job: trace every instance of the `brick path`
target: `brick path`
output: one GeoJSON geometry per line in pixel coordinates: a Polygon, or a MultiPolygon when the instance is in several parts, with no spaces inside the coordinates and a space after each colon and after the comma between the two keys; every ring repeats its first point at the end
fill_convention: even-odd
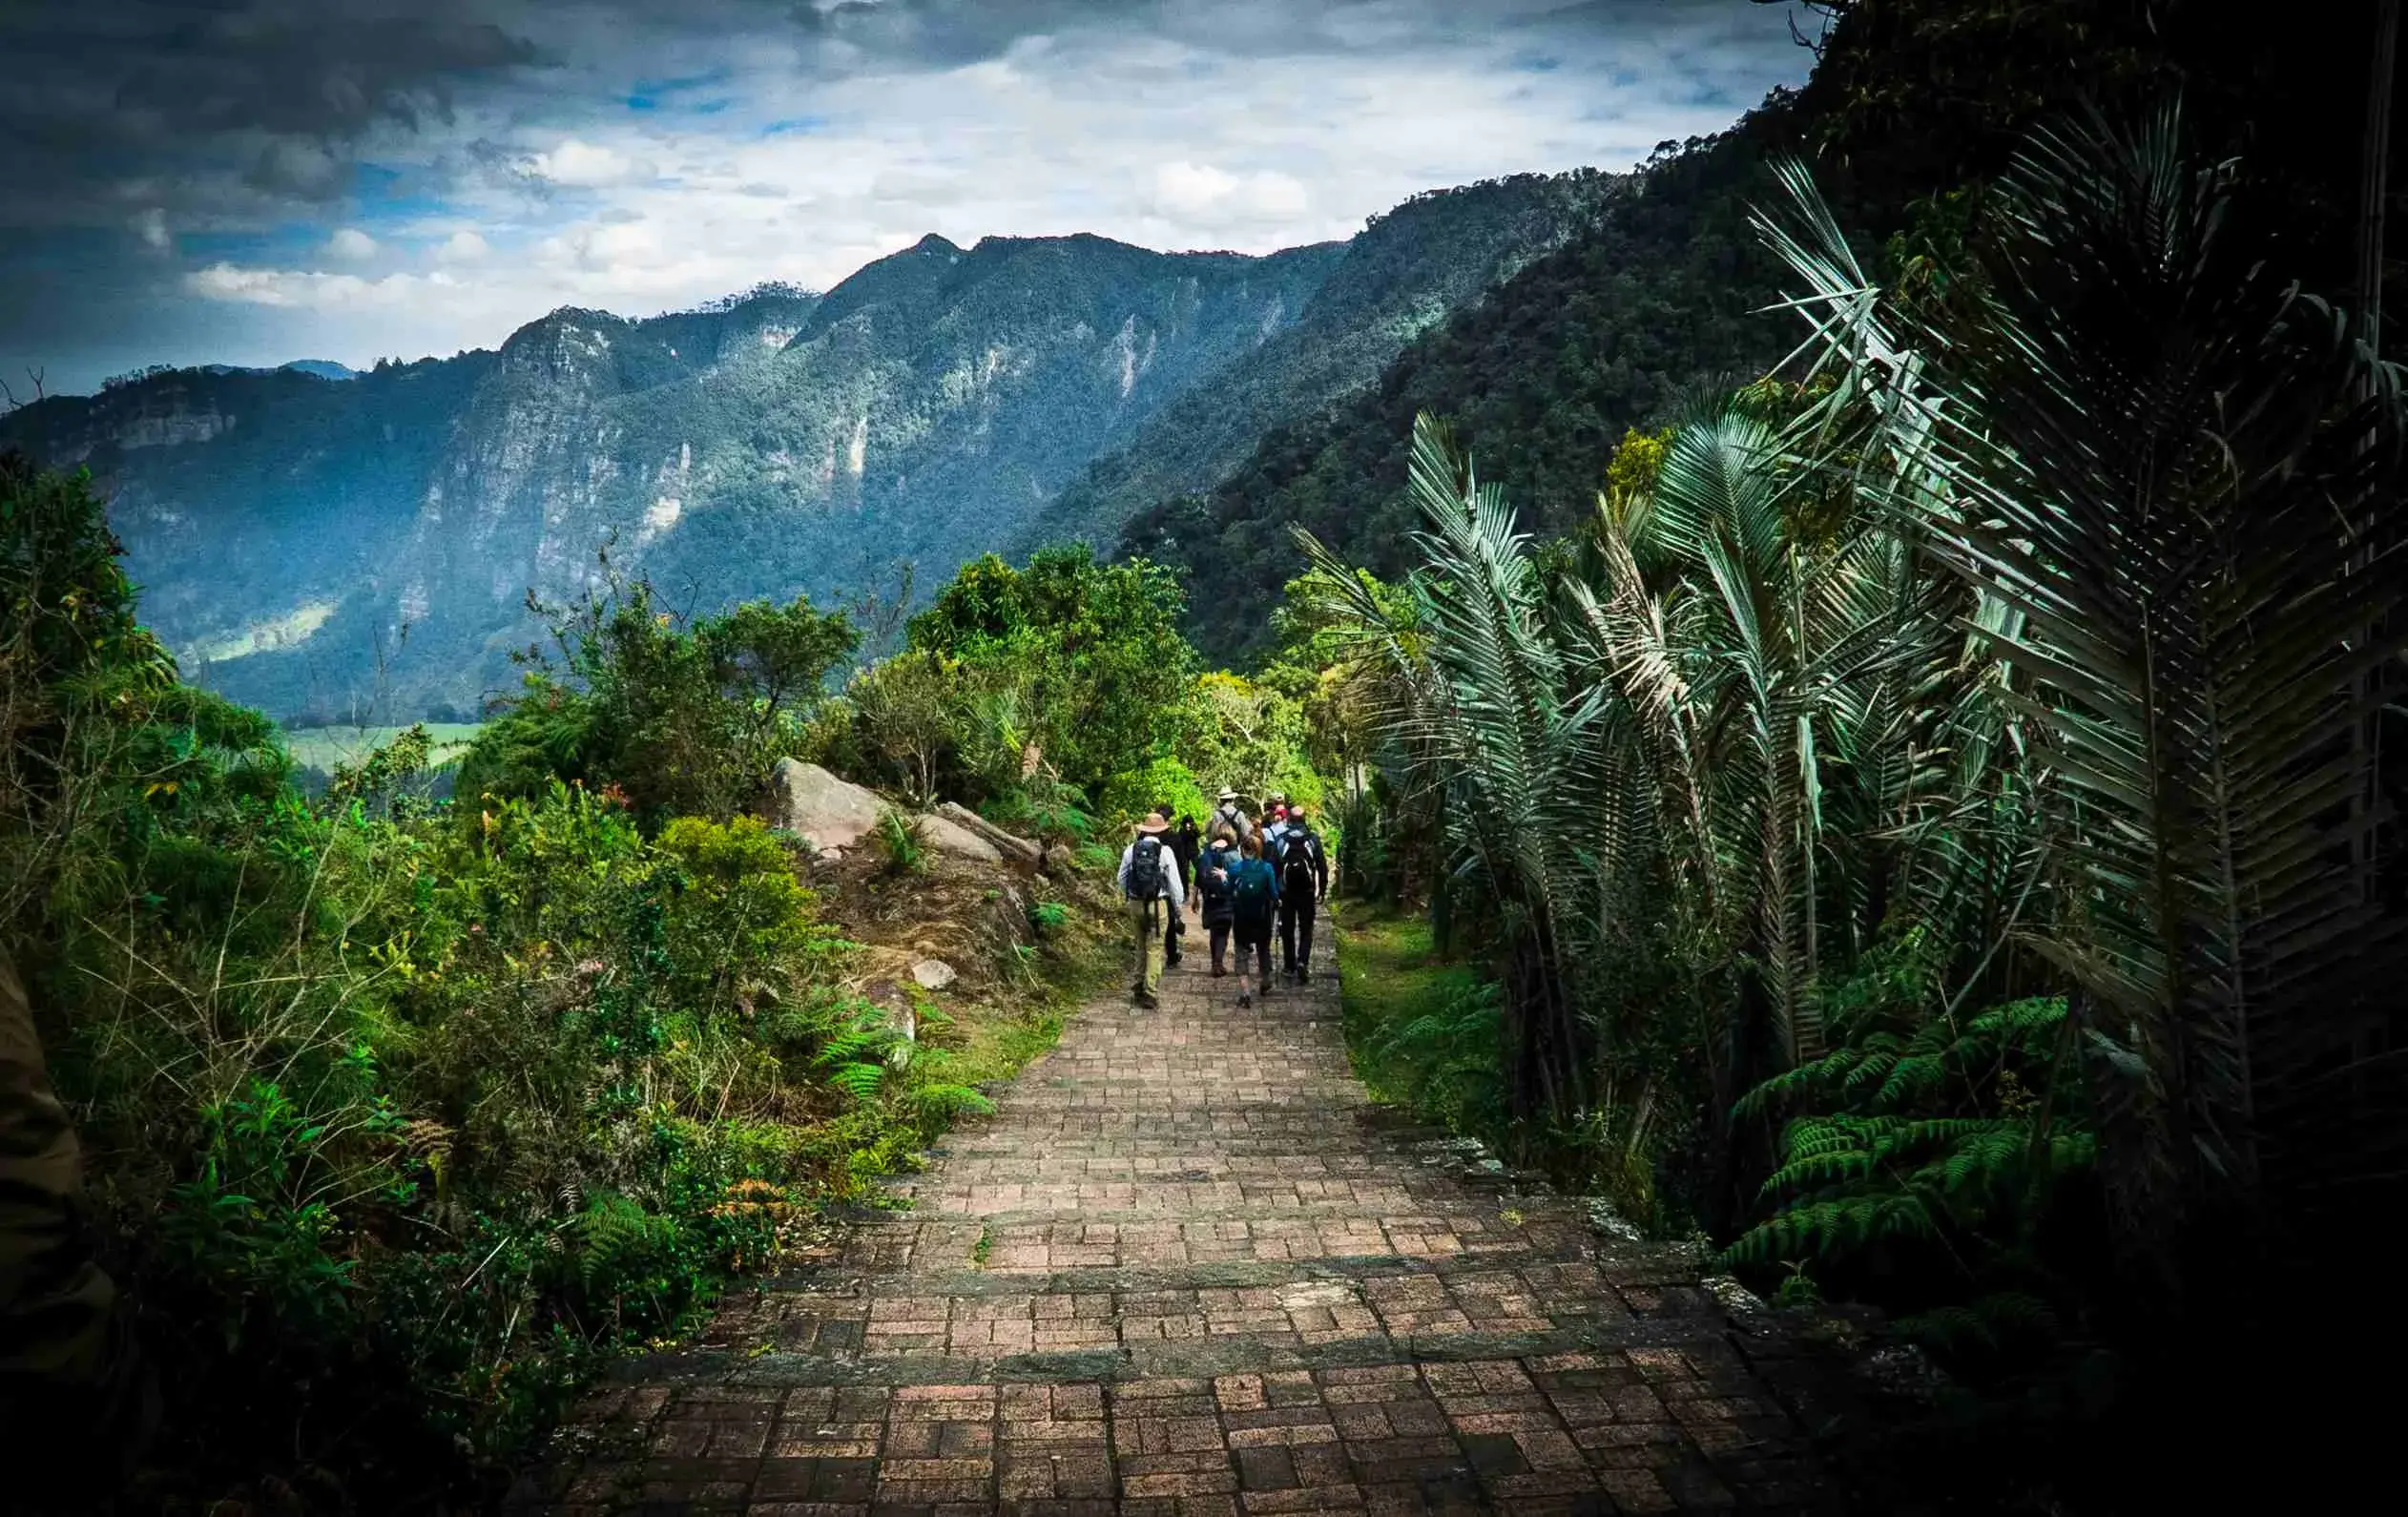
{"type": "Polygon", "coordinates": [[[993,1116],[965,1123],[909,1191],[915,1209],[862,1227],[827,1261],[729,1301],[699,1349],[634,1363],[581,1408],[546,1468],[521,1487],[518,1509],[565,1517],[623,1511],[750,1513],[750,1517],[1103,1517],[1107,1514],[1806,1511],[1813,1483],[1796,1423],[1735,1346],[1740,1341],[1680,1252],[1600,1237],[1569,1200],[1520,1197],[1373,1106],[1347,1068],[1326,929],[1315,984],[1247,1011],[1190,956],[1153,1013],[1100,1002],[1075,1017],[1056,1049],[1024,1072],[993,1116]]]}

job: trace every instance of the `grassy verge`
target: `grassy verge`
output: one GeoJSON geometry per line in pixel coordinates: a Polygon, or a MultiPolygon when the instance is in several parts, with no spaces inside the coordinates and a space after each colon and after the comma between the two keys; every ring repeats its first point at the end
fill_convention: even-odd
{"type": "Polygon", "coordinates": [[[1437,953],[1427,915],[1349,903],[1338,926],[1344,1029],[1355,1070],[1376,1097],[1457,1135],[1474,1137],[1575,1193],[1608,1197],[1631,1222],[1658,1232],[1678,1232],[1683,1217],[1659,1203],[1649,1158],[1617,1111],[1589,1113],[1586,1121],[1546,1129],[1509,1117],[1501,1061],[1503,1032],[1497,986],[1472,965],[1437,953]]]}
{"type": "Polygon", "coordinates": [[[1439,956],[1426,915],[1350,902],[1338,920],[1343,1028],[1355,1070],[1375,1096],[1454,1132],[1493,1139],[1503,1123],[1497,1059],[1496,1008],[1471,966],[1439,956]]]}

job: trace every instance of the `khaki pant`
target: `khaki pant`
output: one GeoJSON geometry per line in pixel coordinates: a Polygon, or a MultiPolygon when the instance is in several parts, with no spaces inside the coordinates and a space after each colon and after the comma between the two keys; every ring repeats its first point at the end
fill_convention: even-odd
{"type": "Polygon", "coordinates": [[[1129,901],[1126,906],[1136,942],[1136,960],[1132,994],[1141,1003],[1151,1004],[1156,1000],[1163,969],[1166,924],[1170,907],[1167,901],[1129,901]]]}

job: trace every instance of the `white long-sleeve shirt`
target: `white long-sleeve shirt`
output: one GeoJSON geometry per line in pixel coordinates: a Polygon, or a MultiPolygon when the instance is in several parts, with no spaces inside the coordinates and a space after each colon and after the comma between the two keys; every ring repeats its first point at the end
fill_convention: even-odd
{"type": "MultiPolygon", "coordinates": [[[[1161,839],[1162,859],[1161,871],[1165,885],[1164,898],[1173,910],[1184,909],[1184,887],[1167,836],[1161,839]]],[[[1126,899],[1136,842],[1134,839],[1123,852],[1115,880],[1122,894],[1126,899]]]]}

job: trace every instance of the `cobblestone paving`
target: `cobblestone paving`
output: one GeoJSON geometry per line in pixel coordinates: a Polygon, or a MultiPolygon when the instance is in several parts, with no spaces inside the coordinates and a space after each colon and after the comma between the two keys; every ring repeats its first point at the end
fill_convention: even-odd
{"type": "Polygon", "coordinates": [[[1373,1106],[1346,1065],[1326,933],[1314,983],[1246,1010],[1194,957],[1167,978],[1158,1012],[1097,1003],[1073,1019],[1061,1043],[906,1188],[914,1209],[859,1229],[834,1257],[730,1300],[698,1349],[637,1362],[586,1403],[513,1507],[556,1517],[633,1511],[788,1517],[1137,1517],[1142,1514],[1804,1511],[1817,1508],[1793,1397],[1776,1393],[1800,1368],[1733,1332],[1684,1253],[1599,1237],[1571,1201],[1522,1197],[1373,1106]]]}

